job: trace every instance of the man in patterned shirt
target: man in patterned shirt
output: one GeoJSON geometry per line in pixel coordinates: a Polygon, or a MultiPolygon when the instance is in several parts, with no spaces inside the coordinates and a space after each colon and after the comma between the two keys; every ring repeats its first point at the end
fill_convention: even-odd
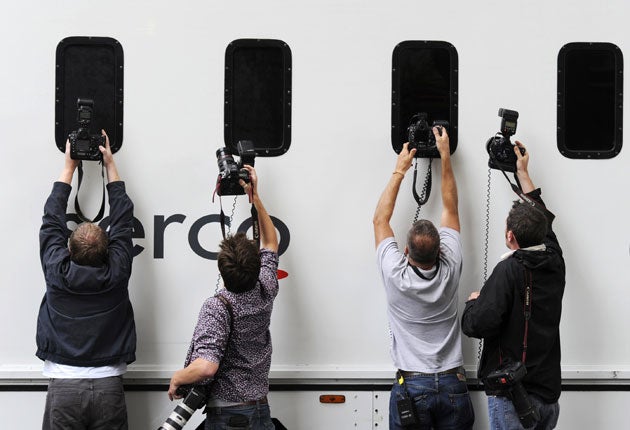
{"type": "Polygon", "coordinates": [[[168,395],[171,400],[183,397],[176,392],[179,386],[192,384],[207,383],[209,396],[205,429],[227,429],[230,423],[235,424],[235,420],[247,418],[251,429],[274,429],[267,400],[268,382],[272,348],[269,328],[273,302],[278,292],[278,239],[274,225],[263,205],[257,190],[257,176],[253,167],[245,165],[250,177],[250,183],[240,182],[258,212],[258,220],[260,227],[260,251],[255,241],[249,240],[242,232],[221,241],[218,259],[218,266],[226,288],[204,302],[198,320],[183,369],[176,371],[171,380],[168,395]]]}

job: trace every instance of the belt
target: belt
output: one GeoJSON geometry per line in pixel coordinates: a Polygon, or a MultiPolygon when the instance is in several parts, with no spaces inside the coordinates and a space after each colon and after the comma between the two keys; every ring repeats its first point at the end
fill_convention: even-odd
{"type": "Polygon", "coordinates": [[[406,378],[420,376],[429,377],[442,376],[452,374],[456,374],[460,373],[465,375],[465,371],[463,367],[459,366],[454,368],[439,372],[433,373],[428,373],[418,372],[399,370],[398,371],[402,376],[406,378]]]}
{"type": "Polygon", "coordinates": [[[268,404],[268,400],[266,396],[260,399],[242,402],[239,403],[235,402],[234,403],[230,402],[219,401],[221,403],[212,403],[218,400],[216,399],[211,399],[208,403],[207,408],[212,410],[219,409],[223,409],[235,407],[247,406],[264,405],[268,404]]]}
{"type": "Polygon", "coordinates": [[[262,404],[268,404],[268,400],[267,397],[264,397],[264,398],[257,400],[248,401],[240,403],[237,405],[235,406],[252,406],[262,404]]]}

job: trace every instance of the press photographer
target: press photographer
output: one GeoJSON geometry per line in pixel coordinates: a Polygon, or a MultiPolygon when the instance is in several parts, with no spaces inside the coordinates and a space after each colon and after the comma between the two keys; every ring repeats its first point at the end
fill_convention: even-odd
{"type": "Polygon", "coordinates": [[[43,430],[104,428],[111,429],[127,429],[127,414],[122,377],[130,363],[135,362],[136,336],[133,308],[129,298],[128,287],[132,270],[133,252],[133,204],[126,192],[125,183],[120,179],[107,136],[103,130],[105,144],[99,148],[107,174],[110,224],[107,232],[94,223],[83,222],[70,234],[66,222],[67,205],[74,173],[79,163],[70,156],[70,141],[66,143],[64,167],[46,202],[40,233],[40,257],[46,285],[46,291],[40,306],[37,324],[37,357],[44,361],[43,374],[49,379],[43,423],[43,430]]]}
{"type": "Polygon", "coordinates": [[[406,142],[398,155],[394,169],[387,182],[374,211],[373,226],[378,268],[384,288],[388,318],[393,340],[390,351],[397,373],[390,393],[389,408],[389,430],[425,428],[467,430],[473,427],[474,414],[467,387],[461,345],[461,333],[458,317],[458,293],[463,262],[457,186],[451,162],[449,138],[447,131],[433,127],[432,132],[440,155],[442,208],[438,226],[428,219],[421,219],[412,223],[406,235],[406,241],[399,246],[391,223],[401,184],[417,153],[406,142]]]}
{"type": "MultiPolygon", "coordinates": [[[[540,190],[535,188],[528,171],[529,153],[521,142],[512,147],[516,173],[523,197],[535,202],[536,206],[524,201],[518,201],[513,204],[506,221],[505,234],[506,245],[510,250],[496,266],[481,290],[470,294],[461,321],[463,332],[469,336],[483,339],[483,348],[477,375],[484,383],[488,398],[488,408],[491,428],[520,428],[551,429],[556,426],[559,414],[558,400],[561,392],[560,341],[559,329],[565,281],[565,265],[560,245],[552,227],[553,215],[545,209],[540,190]]],[[[503,117],[506,123],[502,129],[505,136],[515,131],[515,117],[503,109],[503,117]]]]}
{"type": "MultiPolygon", "coordinates": [[[[176,371],[171,379],[168,394],[171,400],[183,397],[178,391],[179,386],[195,384],[207,385],[206,428],[228,428],[237,421],[245,421],[253,429],[273,428],[267,396],[269,387],[268,377],[271,361],[271,338],[269,329],[273,303],[278,292],[278,239],[275,227],[261,200],[258,190],[258,180],[255,169],[249,164],[236,165],[224,154],[218,153],[219,168],[226,173],[219,176],[227,181],[234,181],[234,172],[244,168],[248,178],[240,177],[237,183],[250,198],[256,210],[260,233],[260,248],[256,241],[248,239],[244,233],[228,236],[221,242],[217,263],[225,287],[203,303],[193,335],[183,369],[176,371]]],[[[241,159],[245,153],[241,144],[241,159]]]]}

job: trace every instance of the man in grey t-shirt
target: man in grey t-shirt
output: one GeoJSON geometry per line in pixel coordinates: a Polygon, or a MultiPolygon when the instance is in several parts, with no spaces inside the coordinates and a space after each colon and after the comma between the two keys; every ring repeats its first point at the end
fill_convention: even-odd
{"type": "Polygon", "coordinates": [[[462,266],[462,253],[456,181],[451,167],[449,139],[446,130],[435,127],[433,131],[441,160],[441,177],[442,213],[439,231],[429,220],[421,220],[414,223],[408,233],[404,253],[399,250],[390,222],[401,183],[415,156],[416,149],[409,150],[406,142],[397,159],[396,166],[377,204],[373,221],[378,264],[387,297],[389,323],[392,337],[391,356],[398,371],[391,391],[389,417],[390,429],[402,429],[415,420],[417,428],[452,429],[471,429],[474,421],[474,414],[467,388],[461,348],[461,333],[458,321],[458,287],[462,266]]]}

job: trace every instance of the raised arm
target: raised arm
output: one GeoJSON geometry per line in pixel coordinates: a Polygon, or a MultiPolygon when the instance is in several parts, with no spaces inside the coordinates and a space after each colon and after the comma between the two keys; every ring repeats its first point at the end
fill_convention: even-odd
{"type": "Polygon", "coordinates": [[[411,166],[414,157],[416,152],[415,148],[409,151],[408,147],[408,143],[405,143],[397,159],[395,168],[377,204],[373,219],[373,223],[376,247],[386,238],[394,236],[390,223],[399,189],[406,172],[411,166]]]}
{"type": "Polygon", "coordinates": [[[71,158],[70,153],[70,143],[67,139],[66,144],[65,157],[64,166],[60,175],[58,181],[71,185],[73,175],[79,163],[79,160],[75,160],[71,158]]]}
{"type": "Polygon", "coordinates": [[[438,128],[434,126],[433,130],[436,140],[436,145],[441,157],[441,186],[442,204],[443,206],[441,220],[441,226],[451,228],[460,232],[460,223],[458,209],[458,198],[457,187],[455,178],[451,163],[449,137],[446,129],[441,128],[441,135],[438,128]]]}
{"type": "Polygon", "coordinates": [[[71,184],[74,172],[78,165],[78,160],[73,160],[70,156],[70,144],[67,140],[64,165],[57,182],[53,185],[53,189],[46,202],[44,208],[44,213],[39,235],[40,241],[40,258],[43,265],[46,262],[58,262],[68,255],[67,246],[67,242],[69,234],[66,222],[66,216],[67,204],[71,189],[71,184]]]}
{"type": "Polygon", "coordinates": [[[525,155],[521,154],[520,148],[526,149],[525,147],[520,141],[515,141],[514,151],[517,157],[516,170],[517,177],[520,183],[522,191],[525,193],[528,193],[536,189],[528,173],[529,151],[525,151],[525,155]]]}
{"type": "Polygon", "coordinates": [[[108,136],[104,130],[100,131],[105,138],[105,146],[99,146],[99,150],[101,151],[103,158],[103,163],[106,169],[108,179],[108,183],[114,182],[120,180],[119,174],[111,151],[110,144],[108,136]]]}
{"type": "Polygon", "coordinates": [[[252,166],[244,165],[244,168],[248,170],[251,182],[247,183],[241,179],[239,182],[249,196],[258,214],[258,219],[260,230],[260,235],[261,247],[268,249],[274,252],[278,251],[279,244],[276,230],[270,217],[263,204],[258,191],[258,180],[256,172],[252,166]]]}

